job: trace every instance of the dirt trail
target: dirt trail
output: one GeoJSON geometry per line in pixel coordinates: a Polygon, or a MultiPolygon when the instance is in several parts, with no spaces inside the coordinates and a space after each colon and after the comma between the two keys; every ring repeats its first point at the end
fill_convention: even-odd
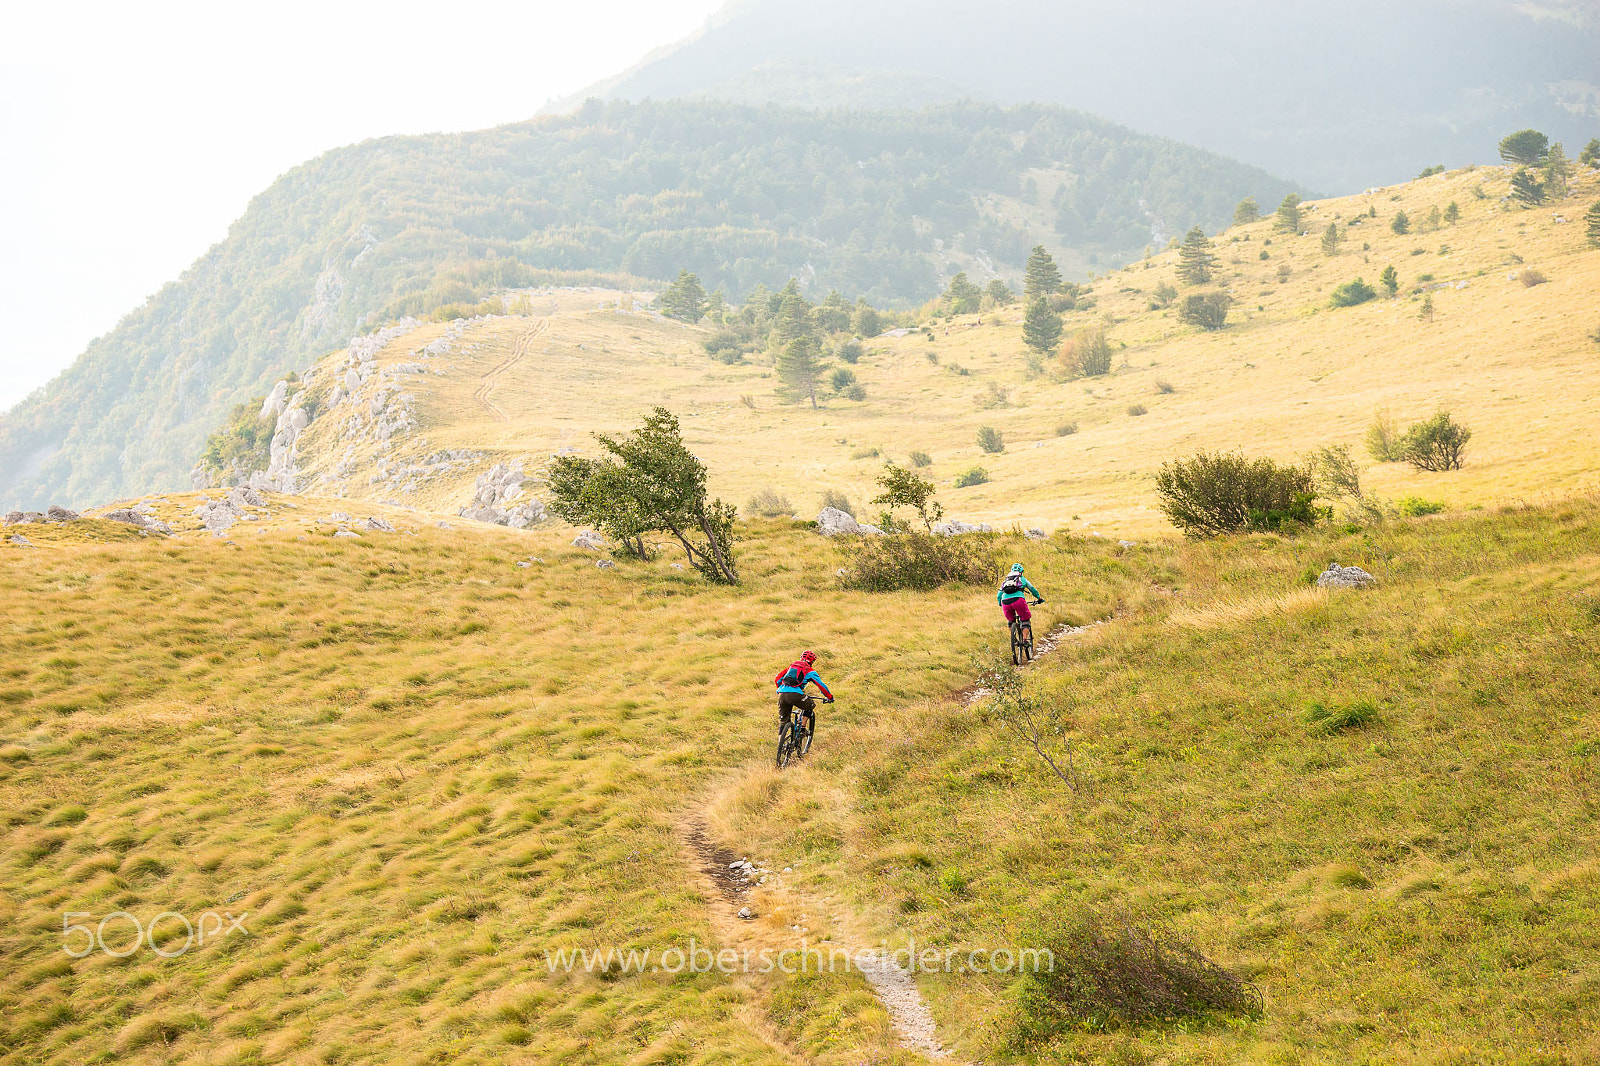
{"type": "Polygon", "coordinates": [[[502,421],[509,421],[507,414],[490,399],[500,378],[526,356],[534,340],[549,330],[550,322],[548,318],[541,318],[518,336],[508,357],[485,374],[483,381],[474,392],[474,400],[493,413],[502,421]]]}
{"type": "MultiPolygon", "coordinates": [[[[712,925],[724,945],[749,950],[772,946],[772,930],[759,928],[751,908],[753,890],[768,887],[764,868],[752,870],[740,866],[749,857],[712,838],[705,813],[714,805],[709,797],[682,827],[686,856],[701,877],[711,899],[712,925]]],[[[911,974],[883,951],[848,949],[854,968],[861,974],[888,1013],[900,1047],[937,1060],[950,1060],[950,1054],[938,1040],[936,1023],[911,974]]],[[[1058,625],[1037,643],[1035,661],[1105,622],[1095,622],[1085,626],[1058,625]]],[[[830,949],[850,943],[871,943],[863,921],[843,912],[833,916],[839,932],[846,938],[814,946],[830,949]]],[[[775,884],[772,888],[792,897],[796,914],[802,906],[819,915],[826,913],[832,904],[802,898],[799,893],[775,884]]],[[[969,705],[990,692],[976,685],[953,695],[969,705]]]]}

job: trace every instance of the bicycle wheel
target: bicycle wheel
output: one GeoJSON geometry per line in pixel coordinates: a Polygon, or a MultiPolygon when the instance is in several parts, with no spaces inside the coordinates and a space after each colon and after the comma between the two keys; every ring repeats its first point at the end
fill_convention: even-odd
{"type": "Polygon", "coordinates": [[[1030,661],[1034,653],[1034,648],[1033,635],[1031,627],[1031,623],[1024,623],[1022,629],[1022,642],[1023,660],[1024,664],[1030,661]]]}
{"type": "Polygon", "coordinates": [[[798,754],[803,756],[809,753],[816,730],[816,717],[814,713],[809,720],[809,727],[800,734],[800,745],[798,754]]]}
{"type": "Polygon", "coordinates": [[[780,732],[776,754],[776,767],[781,770],[793,759],[795,753],[794,742],[791,729],[786,728],[780,732]]]}
{"type": "Polygon", "coordinates": [[[1011,654],[1014,667],[1024,665],[1023,648],[1020,626],[1014,622],[1010,627],[1011,654]]]}

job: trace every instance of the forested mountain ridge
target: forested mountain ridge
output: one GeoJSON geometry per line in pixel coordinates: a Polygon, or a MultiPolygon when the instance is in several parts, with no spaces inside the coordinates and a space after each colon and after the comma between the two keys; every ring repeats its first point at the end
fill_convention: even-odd
{"type": "Polygon", "coordinates": [[[979,10],[957,0],[816,0],[802,7],[773,0],[740,0],[721,11],[698,34],[551,108],[574,107],[586,94],[625,99],[704,97],[751,102],[804,99],[814,106],[881,106],[913,96],[920,102],[967,98],[1061,103],[1294,176],[1324,194],[1344,194],[1408,179],[1427,166],[1481,162],[1483,148],[1514,128],[1535,127],[1570,145],[1586,142],[1600,117],[1600,23],[1592,2],[1500,0],[1346,0],[1335,13],[1313,0],[1222,0],[1198,5],[1146,0],[1107,4],[1076,0],[1000,0],[979,10]]]}
{"type": "Polygon", "coordinates": [[[1016,277],[1032,244],[1049,243],[1070,270],[1125,258],[1196,224],[1217,229],[1245,194],[1270,204],[1295,187],[1266,173],[1166,139],[1139,135],[1100,119],[1051,106],[951,105],[920,111],[826,113],[712,103],[594,103],[570,114],[465,134],[383,138],[332,151],[287,173],[255,199],[224,240],[87,350],[74,366],[0,419],[0,502],[9,508],[93,501],[181,485],[206,436],[235,404],[378,322],[520,283],[619,278],[650,284],[688,268],[732,296],[797,275],[813,294],[834,288],[885,303],[918,302],[937,293],[956,270],[1016,277]]]}

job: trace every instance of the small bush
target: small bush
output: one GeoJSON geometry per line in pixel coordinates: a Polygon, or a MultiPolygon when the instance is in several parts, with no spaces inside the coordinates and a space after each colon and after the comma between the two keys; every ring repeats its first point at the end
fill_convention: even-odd
{"type": "Polygon", "coordinates": [[[1463,463],[1463,452],[1472,435],[1471,429],[1453,421],[1447,412],[1440,412],[1431,418],[1410,426],[1399,442],[1399,456],[1420,470],[1437,472],[1460,469],[1463,463]]]}
{"type": "Polygon", "coordinates": [[[975,401],[978,408],[985,410],[1005,406],[1009,403],[1009,391],[1005,388],[992,381],[986,383],[985,389],[979,392],[975,401]]]}
{"type": "Polygon", "coordinates": [[[1377,292],[1360,277],[1334,288],[1329,305],[1334,308],[1351,307],[1377,298],[1377,292]]]}
{"type": "Polygon", "coordinates": [[[1208,331],[1222,330],[1226,325],[1227,311],[1233,300],[1224,292],[1210,292],[1193,294],[1186,298],[1179,312],[1180,321],[1208,331]]]}
{"type": "Polygon", "coordinates": [[[701,343],[710,357],[724,363],[733,364],[743,361],[744,340],[739,333],[729,330],[719,330],[701,343]]]}
{"type": "Polygon", "coordinates": [[[853,365],[857,364],[864,353],[863,346],[859,341],[852,339],[844,342],[839,346],[837,353],[840,359],[846,363],[853,365]]]}
{"type": "Polygon", "coordinates": [[[855,517],[856,512],[849,498],[844,493],[830,489],[824,491],[821,504],[822,508],[833,508],[855,517]]]}
{"type": "Polygon", "coordinates": [[[1110,371],[1112,359],[1111,349],[1103,329],[1098,327],[1086,327],[1076,331],[1063,347],[1059,360],[1063,376],[1068,378],[1102,376],[1110,371]]]}
{"type": "Polygon", "coordinates": [[[1212,961],[1163,923],[1137,921],[1126,913],[1052,907],[1025,941],[1047,951],[1054,965],[1025,973],[1018,989],[1019,1007],[1016,1043],[1027,1048],[1071,1031],[1103,1031],[1215,1014],[1259,1017],[1264,1006],[1258,988],[1212,961]]]}
{"type": "Polygon", "coordinates": [[[743,393],[740,397],[740,402],[749,409],[756,410],[756,405],[753,395],[743,393]]]}
{"type": "Polygon", "coordinates": [[[870,447],[863,449],[859,449],[851,453],[852,460],[859,460],[877,458],[881,455],[880,449],[876,447],[870,447]]]}
{"type": "Polygon", "coordinates": [[[931,456],[927,453],[922,451],[912,451],[909,456],[910,461],[913,467],[920,468],[931,466],[932,462],[931,456]]]}
{"type": "Polygon", "coordinates": [[[859,383],[854,383],[847,388],[844,393],[845,398],[857,402],[863,402],[867,399],[867,394],[863,385],[859,383]]]}
{"type": "Polygon", "coordinates": [[[1249,460],[1238,454],[1208,454],[1202,451],[1192,458],[1166,463],[1158,474],[1156,487],[1162,511],[1188,537],[1206,537],[1252,530],[1286,531],[1299,526],[1311,526],[1328,513],[1313,507],[1315,488],[1309,468],[1297,466],[1283,466],[1265,458],[1249,460]]]}
{"type": "Polygon", "coordinates": [[[747,503],[746,509],[748,513],[765,517],[775,517],[792,514],[794,509],[789,499],[785,496],[768,487],[753,495],[747,503]]]}
{"type": "Polygon", "coordinates": [[[1157,379],[1154,383],[1154,388],[1157,394],[1170,394],[1175,391],[1173,386],[1164,379],[1157,379]]]}
{"type": "Polygon", "coordinates": [[[990,479],[986,470],[980,466],[975,466],[955,476],[954,487],[961,488],[970,487],[987,483],[990,479]]]}
{"type": "Polygon", "coordinates": [[[1519,279],[1525,287],[1532,287],[1547,283],[1549,278],[1537,269],[1528,269],[1521,272],[1519,279]]]}
{"type": "Polygon", "coordinates": [[[1004,452],[1005,446],[1002,433],[993,427],[985,426],[979,429],[977,436],[977,444],[981,451],[988,454],[996,454],[1004,452]]]}
{"type": "Polygon", "coordinates": [[[994,557],[994,534],[980,534],[946,537],[915,529],[904,529],[881,536],[854,538],[846,573],[840,578],[844,587],[866,591],[931,590],[948,584],[989,585],[999,578],[999,566],[994,557]]]}
{"type": "Polygon", "coordinates": [[[1420,517],[1440,513],[1446,508],[1442,502],[1428,500],[1413,496],[1401,498],[1395,506],[1399,514],[1404,517],[1420,517]]]}
{"type": "Polygon", "coordinates": [[[1399,445],[1400,434],[1391,417],[1386,409],[1377,409],[1366,433],[1365,444],[1368,452],[1372,458],[1380,462],[1389,462],[1398,461],[1402,458],[1399,445]]]}
{"type": "Polygon", "coordinates": [[[1307,722],[1314,733],[1333,734],[1358,729],[1362,729],[1379,721],[1379,711],[1371,700],[1359,700],[1345,705],[1337,705],[1316,701],[1310,702],[1306,715],[1307,722]]]}
{"type": "Polygon", "coordinates": [[[939,365],[939,356],[937,352],[930,350],[925,353],[928,362],[933,365],[939,365]]]}
{"type": "Polygon", "coordinates": [[[1126,409],[1126,413],[1130,416],[1138,417],[1147,414],[1147,409],[1143,404],[1130,404],[1126,409]]]}
{"type": "Polygon", "coordinates": [[[1078,425],[1074,420],[1069,422],[1061,423],[1055,427],[1055,434],[1058,436],[1066,436],[1078,433],[1078,425]]]}
{"type": "Polygon", "coordinates": [[[834,370],[829,378],[832,388],[837,392],[843,392],[856,382],[856,376],[850,369],[841,367],[834,370]]]}

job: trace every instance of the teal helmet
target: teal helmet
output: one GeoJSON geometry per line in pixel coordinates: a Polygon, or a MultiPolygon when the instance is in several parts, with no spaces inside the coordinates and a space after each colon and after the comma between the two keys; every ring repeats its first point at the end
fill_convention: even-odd
{"type": "Polygon", "coordinates": [[[1024,572],[1023,564],[1017,563],[1011,567],[1011,573],[1020,574],[1024,572]]]}

